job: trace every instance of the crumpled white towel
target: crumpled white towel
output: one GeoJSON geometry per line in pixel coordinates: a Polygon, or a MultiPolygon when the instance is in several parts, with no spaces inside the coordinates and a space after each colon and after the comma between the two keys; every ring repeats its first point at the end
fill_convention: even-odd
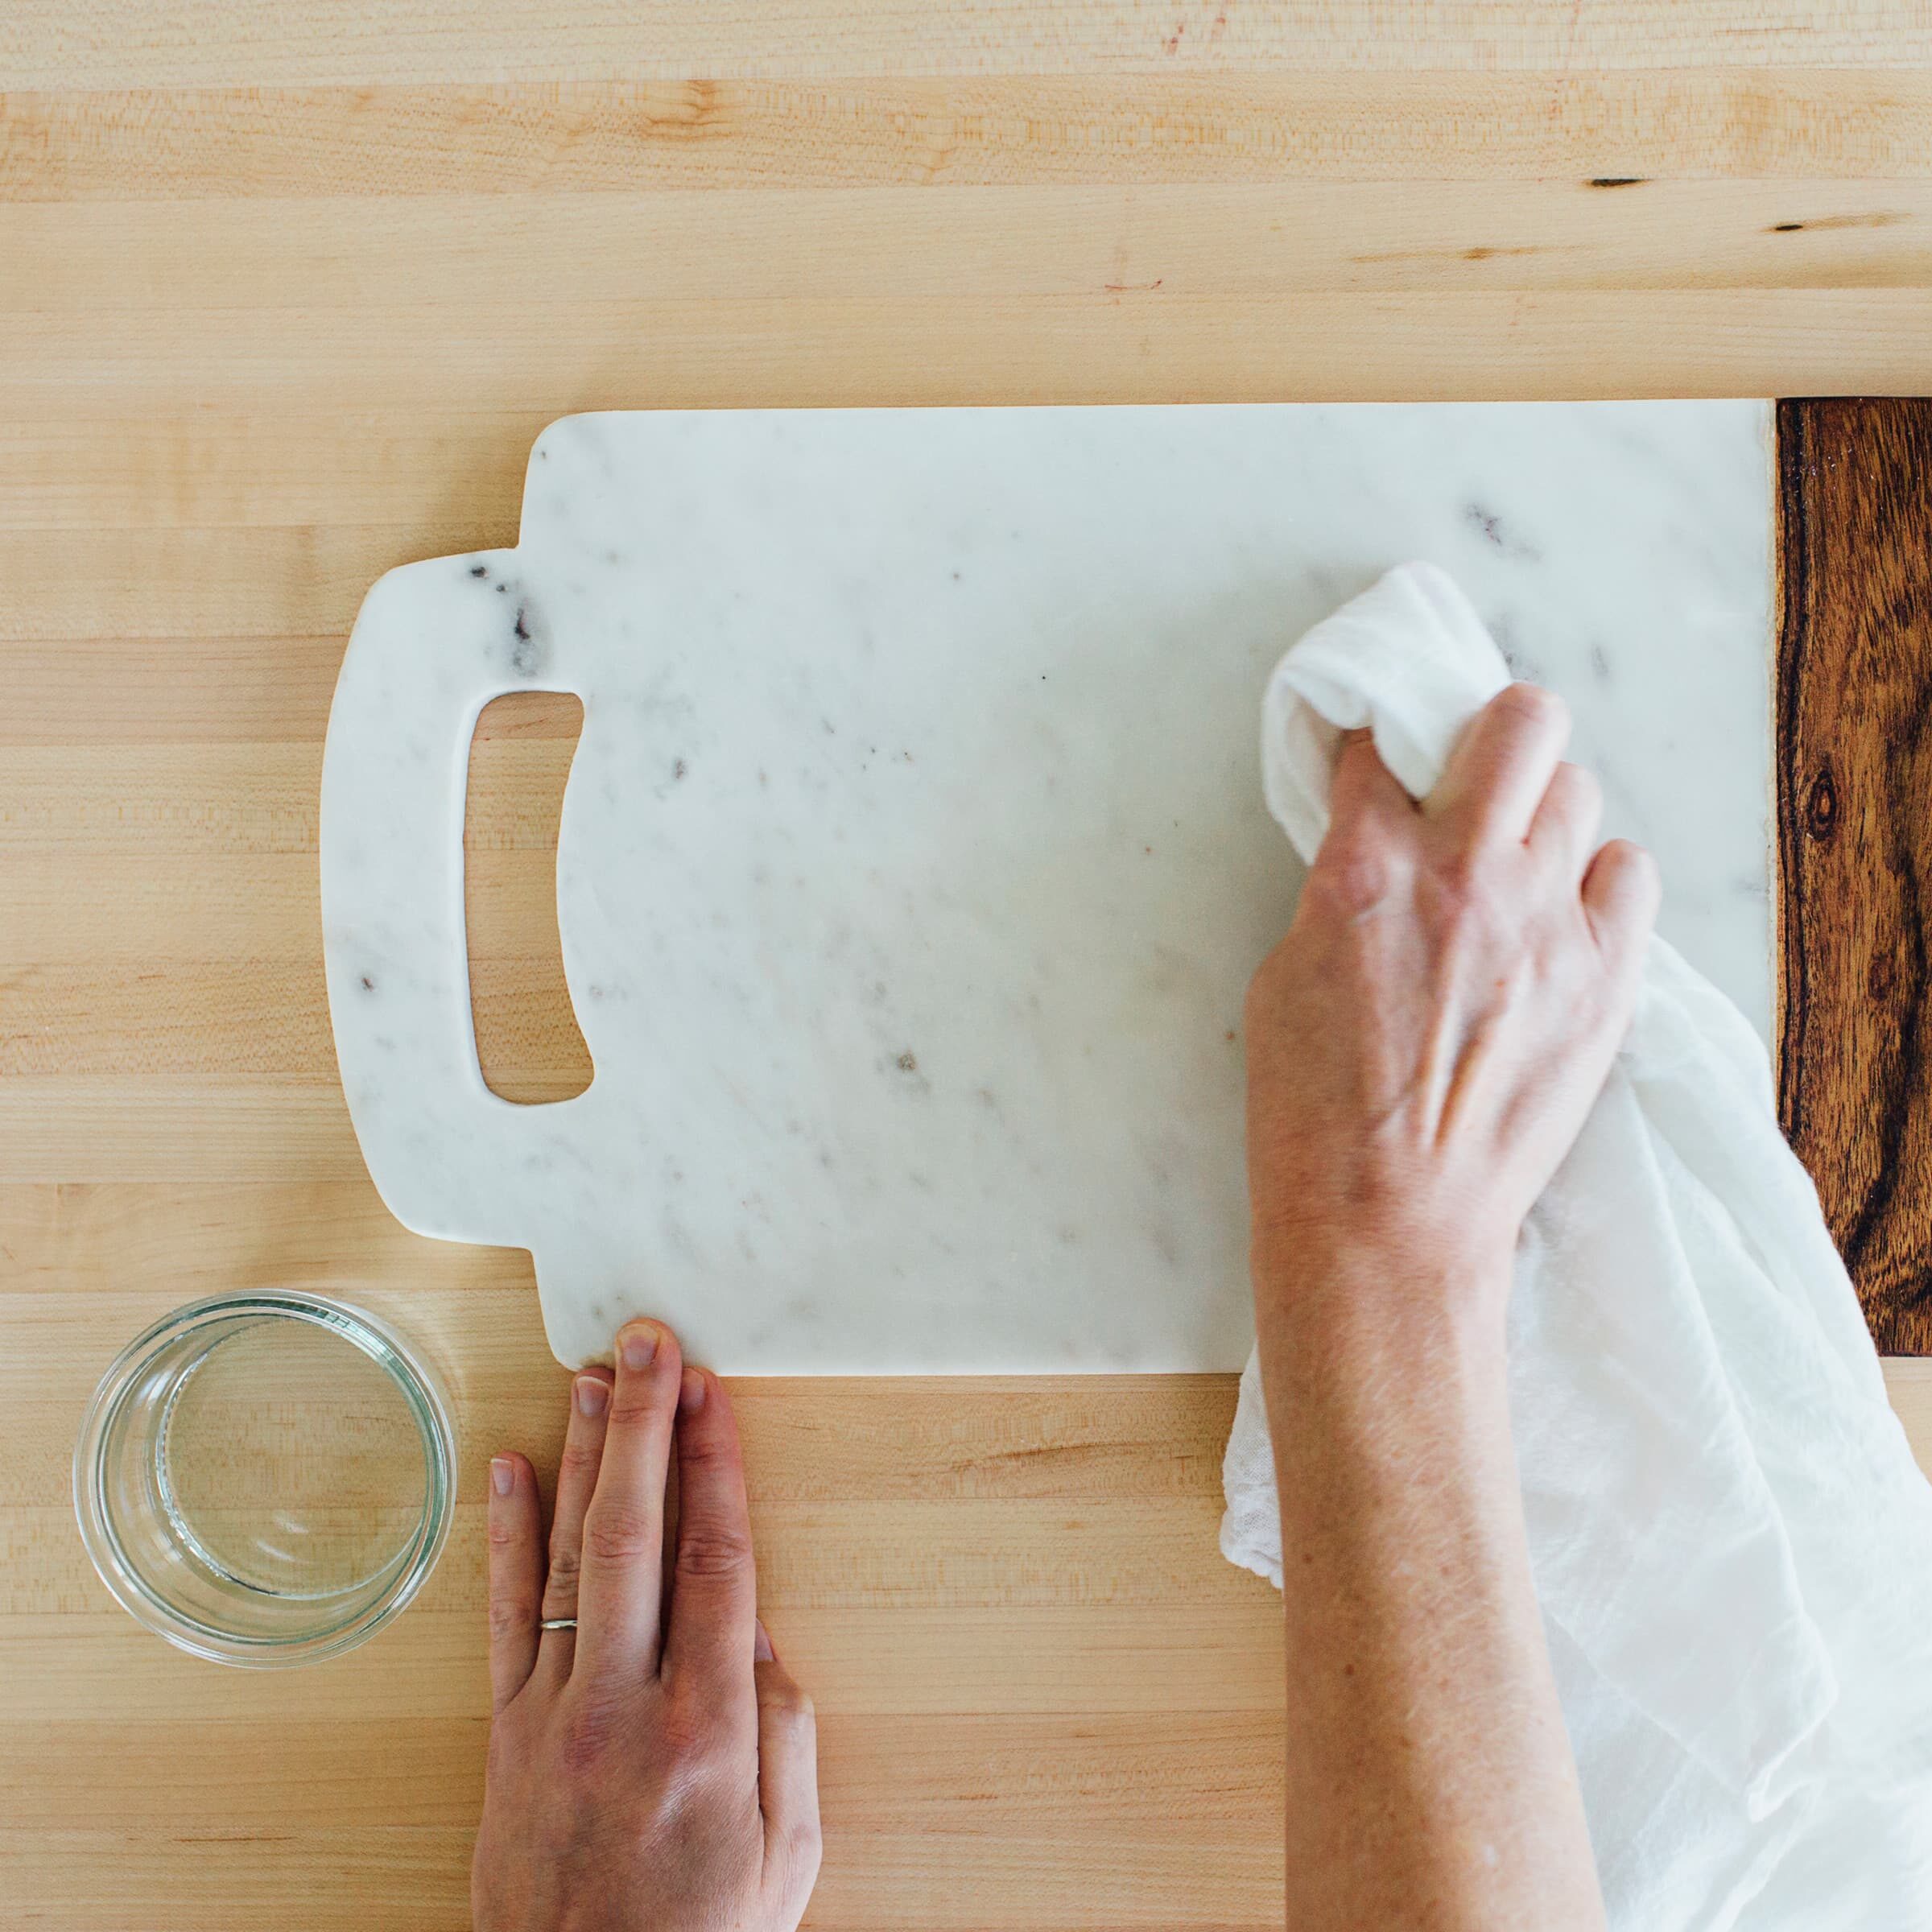
{"type": "MultiPolygon", "coordinates": [[[[1661,940],[1653,942],[1631,1033],[1576,1146],[1534,1209],[1519,1246],[1509,1319],[1511,1406],[1533,1567],[1612,1925],[1620,1932],[1883,1932],[1932,1926],[1932,1496],[1887,1402],[1875,1352],[1807,1177],[1777,1129],[1765,1048],[1737,1009],[1661,940]]],[[[1305,860],[1322,840],[1338,733],[1367,724],[1385,763],[1413,796],[1426,795],[1463,724],[1509,679],[1502,658],[1460,590],[1439,569],[1406,565],[1308,632],[1278,667],[1265,698],[1262,766],[1268,805],[1305,860]]],[[[1279,1512],[1257,1368],[1249,1360],[1224,1463],[1224,1553],[1281,1584],[1279,1512]]]]}

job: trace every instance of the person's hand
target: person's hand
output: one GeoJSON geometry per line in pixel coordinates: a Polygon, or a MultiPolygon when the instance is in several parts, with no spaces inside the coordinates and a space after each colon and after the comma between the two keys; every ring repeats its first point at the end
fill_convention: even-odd
{"type": "Polygon", "coordinates": [[[1336,770],[1330,831],[1311,868],[1290,933],[1257,973],[1247,995],[1248,1137],[1257,1311],[1265,1334],[1272,1315],[1328,1290],[1357,1302],[1383,1283],[1410,1303],[1420,1282],[1501,1323],[1514,1242],[1525,1215],[1579,1133],[1629,1023],[1659,893],[1654,865],[1642,850],[1621,840],[1597,848],[1601,795],[1588,773],[1559,761],[1569,729],[1565,707],[1552,694],[1522,683],[1507,687],[1471,723],[1430,798],[1416,805],[1382,764],[1365,732],[1348,734],[1336,770]]]}
{"type": "Polygon", "coordinates": [[[717,1378],[683,1364],[677,1340],[658,1323],[633,1322],[618,1335],[617,1373],[591,1368],[576,1376],[546,1563],[538,1488],[528,1460],[506,1454],[492,1462],[489,1591],[493,1710],[484,1810],[473,1865],[473,1912],[478,1932],[795,1932],[815,1880],[820,1852],[813,1707],[774,1658],[757,1612],[749,1515],[736,1421],[717,1378]],[[667,1486],[676,1470],[675,1522],[667,1523],[667,1486]],[[539,1620],[575,1617],[576,1629],[539,1631],[539,1620]]]}
{"type": "Polygon", "coordinates": [[[1593,781],[1560,759],[1567,720],[1557,700],[1521,684],[1503,691],[1468,726],[1429,800],[1412,803],[1360,733],[1341,749],[1330,824],[1288,935],[1249,992],[1249,1150],[1257,1344],[1281,1511],[1288,1699],[1286,1845],[1299,1925],[1601,1928],[1604,1920],[1586,1819],[1536,1602],[1510,1426],[1505,1321],[1514,1244],[1525,1216],[1582,1129],[1629,1020],[1658,892],[1653,866],[1634,846],[1596,846],[1601,803],[1593,781]]]}

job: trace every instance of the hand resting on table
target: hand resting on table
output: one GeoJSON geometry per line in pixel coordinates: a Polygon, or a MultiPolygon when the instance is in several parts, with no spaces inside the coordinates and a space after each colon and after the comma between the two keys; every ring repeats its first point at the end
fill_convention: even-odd
{"type": "Polygon", "coordinates": [[[489,1627],[493,1712],[484,1810],[473,1867],[473,1912],[477,1932],[795,1932],[820,1862],[815,1719],[811,1705],[776,1659],[758,1617],[751,1534],[737,1432],[729,1399],[715,1375],[687,1366],[669,1330],[648,1321],[630,1323],[617,1337],[616,1373],[593,1367],[576,1377],[546,1560],[538,1488],[526,1459],[508,1454],[493,1461],[489,1529],[489,1627]],[[576,1629],[540,1629],[542,1620],[575,1617],[576,1629]],[[668,1520],[667,1485],[675,1467],[675,1522],[668,1520]]]}

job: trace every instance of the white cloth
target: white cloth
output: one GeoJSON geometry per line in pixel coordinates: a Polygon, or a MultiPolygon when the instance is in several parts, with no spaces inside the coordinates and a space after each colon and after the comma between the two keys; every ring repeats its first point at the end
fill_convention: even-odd
{"type": "MultiPolygon", "coordinates": [[[[1736,1008],[1661,940],[1653,942],[1635,1019],[1602,1096],[1523,1233],[1509,1312],[1510,1401],[1533,1567],[1612,1925],[1620,1932],[1872,1932],[1932,1926],[1932,1496],[1888,1403],[1875,1352],[1807,1177],[1777,1129],[1765,1048],[1736,1008]]],[[[1461,728],[1509,677],[1501,655],[1460,590],[1433,567],[1405,565],[1310,631],[1279,665],[1265,698],[1262,766],[1268,805],[1305,859],[1322,840],[1338,731],[1368,725],[1384,762],[1413,796],[1430,791],[1461,728]]],[[[1280,1585],[1279,1516],[1258,1371],[1249,1360],[1225,1458],[1223,1551],[1280,1585]]]]}

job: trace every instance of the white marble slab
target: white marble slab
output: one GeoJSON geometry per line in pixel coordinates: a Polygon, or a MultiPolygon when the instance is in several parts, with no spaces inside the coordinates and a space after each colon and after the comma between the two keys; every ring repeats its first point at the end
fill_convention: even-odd
{"type": "Polygon", "coordinates": [[[1241,1130],[1242,987],[1290,912],[1296,869],[1258,792],[1257,701],[1268,669],[1298,631],[1401,559],[1429,558],[1460,579],[1520,669],[1571,699],[1579,754],[1604,776],[1612,824],[1661,856],[1668,935],[1764,1028],[1769,1015],[1766,814],[1770,498],[1767,410],[1753,403],[622,415],[560,421],[533,452],[518,547],[408,566],[370,592],[349,649],[329,726],[321,821],[328,985],[345,1087],[372,1175],[394,1212],[422,1232],[532,1249],[551,1341],[566,1363],[597,1357],[630,1311],[667,1316],[697,1356],[733,1373],[1234,1368],[1249,1344],[1241,1130]],[[576,691],[587,716],[563,812],[558,893],[566,972],[597,1077],[576,1100],[525,1108],[488,1092],[473,1052],[462,924],[460,838],[467,745],[483,704],[519,687],[576,691]]]}

